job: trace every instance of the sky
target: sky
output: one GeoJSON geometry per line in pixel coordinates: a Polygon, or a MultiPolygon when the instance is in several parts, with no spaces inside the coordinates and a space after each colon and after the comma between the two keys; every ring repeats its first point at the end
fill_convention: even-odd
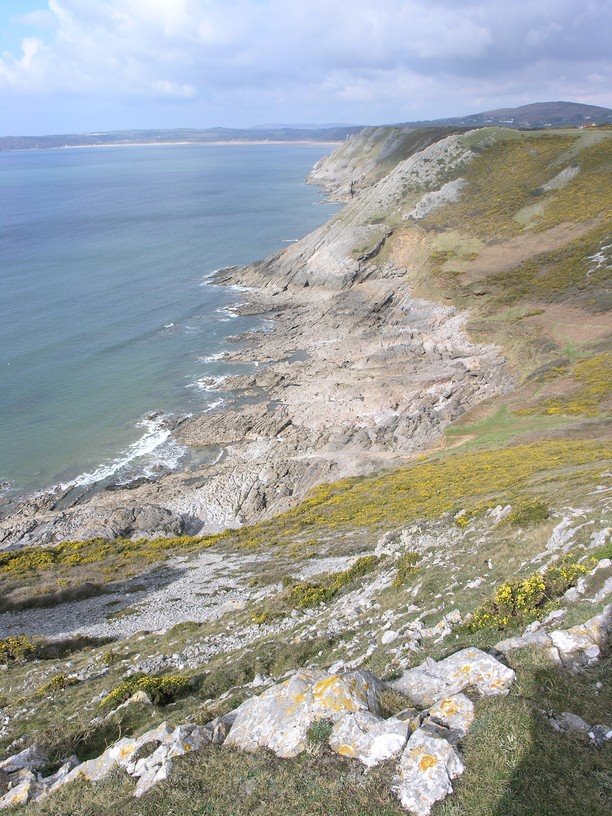
{"type": "Polygon", "coordinates": [[[335,123],[376,124],[461,115],[538,101],[565,100],[612,106],[611,58],[612,0],[47,0],[0,0],[0,135],[35,135],[120,129],[229,126],[240,127],[271,123],[335,123]]]}

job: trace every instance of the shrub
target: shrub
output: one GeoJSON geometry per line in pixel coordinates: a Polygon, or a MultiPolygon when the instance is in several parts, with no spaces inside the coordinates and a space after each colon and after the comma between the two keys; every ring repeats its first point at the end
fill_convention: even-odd
{"type": "Polygon", "coordinates": [[[262,611],[254,613],[251,617],[252,622],[258,625],[262,625],[284,617],[285,617],[285,613],[279,610],[262,610],[262,611]]]}
{"type": "Polygon", "coordinates": [[[60,673],[51,678],[36,691],[36,696],[42,696],[66,689],[68,687],[76,685],[80,682],[76,677],[67,675],[64,673],[60,673]]]}
{"type": "Polygon", "coordinates": [[[579,577],[588,571],[588,567],[564,558],[558,564],[549,568],[546,572],[537,572],[525,579],[514,579],[501,584],[496,590],[492,598],[476,609],[467,626],[468,631],[490,628],[504,629],[512,625],[524,623],[528,620],[536,618],[554,598],[558,597],[575,584],[579,577]]]}
{"type": "Polygon", "coordinates": [[[415,552],[406,552],[401,555],[396,563],[397,569],[395,577],[392,584],[394,588],[399,588],[403,586],[417,573],[419,569],[416,565],[420,558],[419,554],[415,552]]]}
{"type": "Polygon", "coordinates": [[[572,377],[579,387],[573,396],[550,398],[536,405],[514,411],[518,415],[571,415],[595,417],[599,414],[601,403],[610,395],[610,383],[612,379],[612,356],[608,353],[602,353],[576,363],[571,372],[572,377]]]}
{"type": "Polygon", "coordinates": [[[287,589],[286,598],[291,607],[301,609],[317,606],[321,603],[328,603],[341,589],[374,569],[379,560],[377,556],[365,556],[357,559],[353,565],[344,571],[332,574],[325,580],[320,583],[302,582],[295,582],[287,589]]]}
{"type": "Polygon", "coordinates": [[[100,703],[100,707],[113,707],[124,702],[138,691],[143,691],[151,698],[152,702],[158,705],[166,705],[174,700],[191,686],[190,679],[178,674],[172,674],[160,676],[152,676],[141,674],[135,674],[124,681],[103,698],[100,703]]]}
{"type": "Polygon", "coordinates": [[[24,634],[20,635],[10,636],[3,640],[0,640],[0,663],[21,662],[34,658],[36,654],[36,643],[24,634]]]}
{"type": "Polygon", "coordinates": [[[516,526],[525,526],[543,521],[547,519],[549,515],[549,509],[543,501],[536,499],[527,499],[517,502],[507,517],[507,523],[516,526]]]}

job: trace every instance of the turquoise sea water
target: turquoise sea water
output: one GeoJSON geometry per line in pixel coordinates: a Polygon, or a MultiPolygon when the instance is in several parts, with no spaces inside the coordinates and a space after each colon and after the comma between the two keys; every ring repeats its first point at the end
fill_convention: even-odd
{"type": "Polygon", "coordinates": [[[161,145],[0,153],[0,479],[11,483],[11,491],[39,489],[57,482],[92,482],[101,477],[128,478],[178,464],[183,451],[170,441],[160,417],[150,418],[151,411],[175,414],[201,411],[221,397],[207,389],[210,379],[231,372],[218,356],[228,347],[227,337],[256,326],[254,319],[233,316],[231,306],[241,299],[238,291],[205,284],[206,276],[219,267],[245,264],[279,249],[323,223],[337,209],[303,181],[311,167],[330,147],[298,145],[165,146],[161,145]]]}

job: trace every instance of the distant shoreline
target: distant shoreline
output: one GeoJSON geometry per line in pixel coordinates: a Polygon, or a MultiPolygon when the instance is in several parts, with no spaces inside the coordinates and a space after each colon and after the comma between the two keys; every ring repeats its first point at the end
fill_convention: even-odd
{"type": "Polygon", "coordinates": [[[158,142],[126,142],[96,143],[34,147],[14,148],[0,151],[0,155],[4,153],[25,152],[38,152],[44,150],[58,150],[92,148],[140,147],[155,146],[239,146],[268,145],[275,146],[282,145],[336,147],[344,142],[340,141],[295,140],[221,140],[217,141],[194,142],[188,141],[158,142]]]}

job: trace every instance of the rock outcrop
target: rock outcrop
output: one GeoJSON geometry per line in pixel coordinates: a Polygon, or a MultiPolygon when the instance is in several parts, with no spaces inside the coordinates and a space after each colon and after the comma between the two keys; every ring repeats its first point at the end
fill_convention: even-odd
{"type": "Polygon", "coordinates": [[[322,671],[300,670],[285,682],[266,691],[259,697],[248,700],[235,711],[236,716],[226,743],[249,751],[266,748],[285,758],[295,756],[305,749],[309,729],[316,721],[328,719],[334,723],[346,715],[358,712],[378,712],[378,701],[379,681],[368,672],[361,671],[342,675],[329,675],[322,671]]]}
{"type": "Polygon", "coordinates": [[[429,658],[419,666],[405,671],[401,677],[392,683],[392,687],[404,694],[416,705],[427,707],[434,706],[445,699],[450,698],[469,688],[483,695],[503,695],[507,693],[515,677],[514,671],[501,663],[490,655],[475,648],[469,648],[460,651],[437,663],[429,658]]]}
{"type": "MultiPolygon", "coordinates": [[[[400,757],[393,790],[404,807],[416,816],[427,816],[433,804],[452,791],[452,780],[465,770],[457,743],[467,734],[474,717],[474,706],[461,692],[440,698],[428,709],[406,711],[385,719],[381,715],[380,700],[385,684],[368,671],[334,673],[302,668],[282,682],[247,700],[230,713],[203,726],[187,724],[172,728],[165,722],[136,738],[125,737],[112,744],[99,757],[80,763],[72,757],[54,774],[46,777],[37,772],[48,764],[47,758],[35,745],[5,760],[0,765],[6,776],[8,790],[0,799],[0,809],[38,800],[71,781],[84,780],[95,782],[104,779],[117,767],[137,780],[133,796],[140,797],[157,784],[169,778],[176,758],[213,744],[252,752],[266,748],[282,758],[293,758],[308,748],[311,727],[320,722],[329,723],[328,747],[341,756],[358,760],[368,768],[400,757]]],[[[448,679],[447,685],[476,688],[485,695],[506,693],[514,673],[493,658],[475,649],[466,649],[438,663],[428,661],[429,672],[448,679]]]]}

